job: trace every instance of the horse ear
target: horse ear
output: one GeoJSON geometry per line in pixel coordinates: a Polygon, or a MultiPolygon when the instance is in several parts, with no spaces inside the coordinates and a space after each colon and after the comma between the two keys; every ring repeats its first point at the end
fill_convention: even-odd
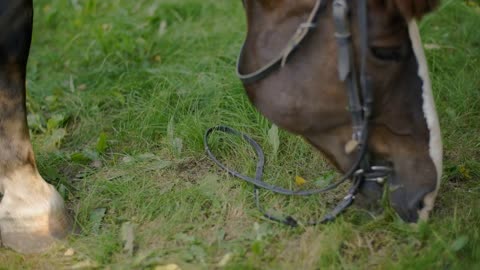
{"type": "Polygon", "coordinates": [[[392,6],[397,9],[402,16],[408,21],[414,18],[420,20],[423,16],[432,11],[439,5],[440,0],[389,0],[392,2],[390,6],[392,6]]]}

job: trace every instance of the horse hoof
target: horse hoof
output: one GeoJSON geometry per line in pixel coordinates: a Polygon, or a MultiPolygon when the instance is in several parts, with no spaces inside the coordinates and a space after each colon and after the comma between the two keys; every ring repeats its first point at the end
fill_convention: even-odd
{"type": "Polygon", "coordinates": [[[2,234],[2,242],[4,246],[22,254],[34,254],[43,253],[47,251],[55,245],[61,238],[59,238],[54,234],[50,232],[40,231],[24,231],[22,232],[11,232],[2,234]]]}
{"type": "Polygon", "coordinates": [[[67,236],[71,229],[71,223],[64,206],[63,200],[54,188],[47,184],[47,191],[49,195],[46,200],[36,202],[20,200],[8,196],[8,191],[4,196],[0,204],[0,242],[5,247],[10,248],[17,252],[28,254],[45,252],[52,247],[56,243],[67,236]],[[16,204],[12,204],[15,200],[16,204]]]}

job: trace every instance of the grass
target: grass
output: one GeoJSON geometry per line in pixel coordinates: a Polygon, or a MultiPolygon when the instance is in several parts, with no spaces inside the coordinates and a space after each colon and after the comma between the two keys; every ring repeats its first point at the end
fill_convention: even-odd
{"type": "MultiPolygon", "coordinates": [[[[351,209],[332,224],[314,227],[289,228],[264,220],[255,208],[251,187],[227,175],[212,165],[203,152],[202,137],[206,128],[222,123],[230,125],[250,134],[264,146],[267,154],[266,180],[292,186],[295,174],[311,180],[325,172],[332,174],[321,157],[300,139],[280,130],[278,152],[269,138],[270,123],[258,114],[248,101],[234,72],[234,63],[244,35],[244,17],[240,1],[190,0],[89,1],[37,0],[36,5],[35,28],[28,73],[30,124],[39,167],[43,176],[58,187],[74,214],[81,231],[47,254],[34,256],[23,256],[2,248],[0,255],[0,269],[104,268],[111,269],[153,269],[158,266],[174,263],[186,269],[479,269],[480,265],[480,71],[480,11],[473,1],[445,1],[441,9],[422,23],[421,28],[425,43],[433,46],[427,53],[445,144],[445,171],[438,201],[430,221],[414,229],[388,213],[374,218],[359,209],[351,209]],[[127,221],[134,225],[135,249],[132,256],[123,251],[121,228],[127,221]],[[63,255],[68,248],[75,250],[72,256],[63,255]]],[[[341,195],[330,194],[303,199],[289,198],[263,193],[262,197],[267,207],[304,219],[318,217],[341,195]]],[[[251,150],[234,139],[223,138],[223,144],[215,143],[225,162],[243,172],[254,173],[251,150]]]]}

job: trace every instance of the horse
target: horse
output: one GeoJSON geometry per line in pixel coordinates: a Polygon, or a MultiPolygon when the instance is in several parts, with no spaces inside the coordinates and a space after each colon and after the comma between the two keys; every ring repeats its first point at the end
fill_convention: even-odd
{"type": "Polygon", "coordinates": [[[2,196],[0,204],[0,238],[3,245],[24,253],[44,251],[59,239],[66,235],[70,227],[70,221],[67,215],[63,199],[52,185],[48,184],[41,176],[38,171],[30,139],[26,118],[26,94],[25,90],[26,68],[32,33],[33,11],[32,0],[8,1],[0,1],[0,30],[2,34],[0,38],[0,178],[0,192],[2,196]]]}
{"type": "MultiPolygon", "coordinates": [[[[393,206],[406,221],[414,221],[425,217],[433,207],[441,174],[441,148],[440,133],[430,88],[427,68],[414,18],[418,19],[434,8],[436,1],[428,0],[368,0],[368,36],[369,46],[365,61],[374,98],[372,116],[368,126],[369,136],[358,136],[357,144],[368,150],[369,161],[375,162],[390,162],[394,172],[388,179],[393,206]],[[368,137],[368,144],[362,143],[368,137]]],[[[0,0],[0,107],[0,237],[2,245],[23,253],[43,252],[71,232],[71,223],[63,199],[52,185],[48,184],[38,172],[27,126],[26,93],[25,77],[32,33],[33,11],[32,0],[0,0]]],[[[337,50],[332,21],[332,0],[323,0],[314,24],[305,26],[312,34],[288,56],[288,60],[260,81],[244,84],[250,100],[270,120],[283,128],[300,135],[330,158],[339,170],[347,171],[354,161],[357,150],[345,151],[345,145],[353,141],[350,113],[345,110],[347,97],[344,84],[337,79],[337,50]]],[[[248,23],[248,33],[240,64],[243,72],[254,71],[274,57],[298,26],[304,22],[317,4],[317,0],[244,0],[248,23]]],[[[359,62],[358,25],[351,23],[354,61],[359,62]]],[[[350,7],[349,17],[358,17],[356,1],[347,1],[350,7]]],[[[362,192],[368,193],[367,185],[362,185],[362,192]]],[[[371,193],[375,193],[379,187],[373,187],[371,193]]]]}
{"type": "Polygon", "coordinates": [[[384,194],[383,183],[388,183],[388,198],[391,206],[404,221],[411,223],[426,219],[433,208],[438,191],[442,172],[442,145],[439,123],[432,94],[430,78],[418,28],[416,21],[435,8],[439,1],[367,0],[305,0],[297,1],[247,0],[243,2],[247,18],[247,35],[238,63],[238,75],[242,81],[249,99],[258,111],[279,127],[302,137],[322,153],[341,172],[345,174],[333,187],[350,177],[358,188],[348,194],[345,204],[351,203],[356,194],[361,205],[369,207],[377,205],[384,194]],[[392,170],[380,172],[377,168],[387,168],[392,170]]]}

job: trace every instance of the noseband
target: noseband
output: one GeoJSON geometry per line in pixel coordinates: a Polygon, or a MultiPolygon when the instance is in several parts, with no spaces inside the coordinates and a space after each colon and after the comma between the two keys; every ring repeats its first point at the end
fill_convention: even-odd
{"type": "MultiPolygon", "coordinates": [[[[366,68],[366,58],[368,46],[367,0],[357,0],[358,20],[360,47],[360,63],[358,72],[354,62],[354,53],[351,36],[349,14],[349,8],[347,0],[333,0],[333,15],[338,56],[338,72],[339,80],[345,83],[347,91],[349,110],[352,122],[352,139],[347,143],[346,148],[347,153],[356,155],[352,167],[341,177],[333,183],[321,189],[293,191],[270,185],[262,181],[264,158],[263,152],[258,144],[248,136],[225,126],[219,126],[209,129],[204,136],[204,142],[207,154],[214,162],[232,175],[254,184],[255,188],[255,195],[257,207],[262,211],[265,217],[292,226],[297,226],[297,221],[291,217],[279,218],[267,213],[260,207],[258,191],[259,187],[278,193],[286,195],[298,195],[303,196],[321,193],[334,189],[349,179],[352,179],[352,185],[344,199],[328,214],[319,221],[307,223],[311,225],[332,221],[351,204],[362,183],[366,181],[372,181],[382,184],[393,170],[388,166],[371,165],[368,148],[369,121],[371,116],[373,101],[373,95],[366,68]],[[248,177],[226,167],[213,155],[208,146],[208,138],[213,131],[218,131],[233,134],[241,137],[253,147],[258,157],[257,169],[255,178],[248,177]]],[[[264,79],[287,64],[289,59],[299,47],[313,31],[316,27],[319,15],[327,8],[327,1],[317,0],[306,22],[301,24],[286,46],[276,58],[254,72],[246,74],[242,73],[240,64],[245,50],[245,43],[243,46],[237,62],[237,75],[244,85],[252,84],[264,79]]]]}

